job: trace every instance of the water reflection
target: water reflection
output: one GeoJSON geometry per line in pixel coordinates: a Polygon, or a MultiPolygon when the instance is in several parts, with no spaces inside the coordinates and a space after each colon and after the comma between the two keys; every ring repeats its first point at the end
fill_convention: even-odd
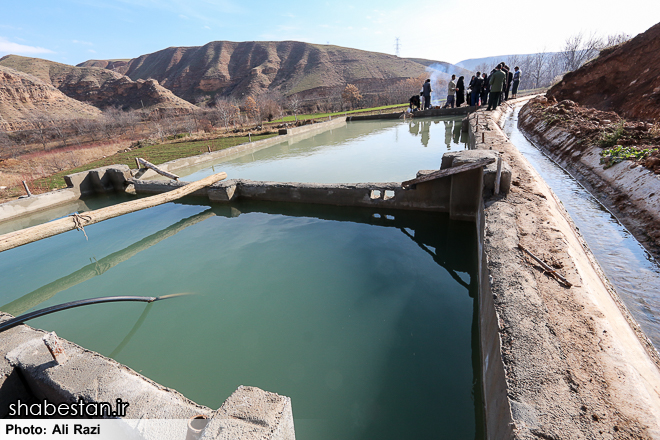
{"type": "Polygon", "coordinates": [[[99,260],[92,261],[87,265],[66,276],[60,278],[0,307],[1,310],[16,316],[24,313],[56,295],[58,293],[89,280],[104,273],[117,265],[126,261],[141,252],[176,234],[186,228],[213,216],[210,209],[178,222],[143,239],[119,251],[113,253],[99,260]]]}
{"type": "Polygon", "coordinates": [[[438,169],[443,151],[448,149],[453,151],[465,149],[465,140],[462,134],[460,117],[445,118],[414,118],[408,121],[390,120],[349,122],[346,126],[327,132],[311,134],[306,138],[292,143],[285,142],[273,146],[185,169],[177,170],[177,174],[186,176],[190,181],[211,175],[214,167],[228,173],[228,178],[239,178],[255,180],[293,182],[343,183],[401,181],[413,178],[420,169],[438,169]],[[448,127],[445,121],[451,121],[448,127]]]}

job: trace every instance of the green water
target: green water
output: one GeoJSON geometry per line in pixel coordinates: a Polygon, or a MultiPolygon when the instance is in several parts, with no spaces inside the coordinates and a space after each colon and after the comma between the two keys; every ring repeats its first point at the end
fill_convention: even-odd
{"type": "Polygon", "coordinates": [[[106,304],[70,310],[31,321],[32,326],[52,331],[87,348],[112,357],[165,386],[172,387],[198,403],[217,408],[240,385],[255,386],[291,397],[298,439],[364,439],[479,438],[478,367],[474,321],[476,281],[476,240],[473,223],[450,222],[444,214],[393,212],[298,205],[241,203],[230,206],[203,206],[195,198],[134,213],[86,227],[89,242],[77,230],[0,253],[1,282],[0,309],[16,313],[84,298],[123,294],[160,295],[190,291],[193,295],[145,305],[134,303],[106,304]]]}
{"type": "Polygon", "coordinates": [[[421,118],[410,121],[386,120],[348,122],[346,126],[307,137],[303,136],[261,150],[187,168],[175,170],[178,175],[186,176],[186,180],[196,180],[221,171],[227,172],[229,179],[238,178],[254,180],[288,182],[348,183],[369,182],[399,182],[413,178],[420,169],[440,169],[442,153],[465,149],[466,133],[462,133],[462,117],[442,118],[421,118]]]}

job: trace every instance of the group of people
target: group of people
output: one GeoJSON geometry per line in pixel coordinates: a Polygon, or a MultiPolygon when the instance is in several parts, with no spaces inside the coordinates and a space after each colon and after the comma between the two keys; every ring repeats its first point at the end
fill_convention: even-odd
{"type": "Polygon", "coordinates": [[[464,82],[464,77],[460,76],[456,82],[456,75],[452,75],[452,79],[448,82],[448,91],[447,100],[444,108],[451,107],[459,107],[466,102],[466,94],[467,96],[467,104],[471,106],[488,105],[488,110],[494,109],[504,100],[509,99],[509,94],[511,91],[512,98],[516,98],[522,74],[518,66],[515,67],[513,73],[503,61],[494,68],[489,74],[478,72],[471,79],[466,93],[466,88],[464,82]]]}
{"type": "MultiPolygon", "coordinates": [[[[452,75],[451,79],[448,84],[448,93],[445,108],[459,107],[467,101],[467,105],[473,106],[488,105],[488,110],[494,109],[504,100],[509,100],[509,92],[516,99],[522,73],[517,65],[513,71],[503,62],[495,67],[489,74],[478,72],[471,79],[466,91],[463,75],[456,80],[456,75],[452,75]]],[[[410,111],[430,109],[431,101],[431,79],[426,79],[418,96],[410,97],[410,111]]]]}

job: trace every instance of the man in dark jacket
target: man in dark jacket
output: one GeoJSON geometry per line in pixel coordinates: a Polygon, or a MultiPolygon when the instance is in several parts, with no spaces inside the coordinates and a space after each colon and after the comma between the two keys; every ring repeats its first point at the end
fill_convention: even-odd
{"type": "Polygon", "coordinates": [[[491,89],[487,110],[495,109],[500,103],[500,99],[506,78],[505,74],[501,69],[501,65],[497,65],[495,72],[492,73],[489,78],[489,82],[491,89]]]}
{"type": "Polygon", "coordinates": [[[424,110],[428,109],[430,107],[431,99],[431,92],[432,92],[430,79],[427,79],[423,85],[422,90],[422,94],[424,98],[425,102],[424,103],[424,110]]]}
{"type": "Polygon", "coordinates": [[[474,80],[471,85],[471,100],[470,105],[474,106],[478,105],[479,99],[483,86],[483,80],[481,76],[481,72],[477,72],[474,80]]]}

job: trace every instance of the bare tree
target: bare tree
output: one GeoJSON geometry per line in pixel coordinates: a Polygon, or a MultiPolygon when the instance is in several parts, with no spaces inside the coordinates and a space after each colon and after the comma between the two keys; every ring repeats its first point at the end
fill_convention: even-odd
{"type": "Polygon", "coordinates": [[[602,42],[601,50],[608,47],[616,46],[628,41],[633,37],[629,34],[625,33],[620,33],[618,34],[612,34],[605,37],[602,42]]]}
{"type": "Polygon", "coordinates": [[[216,99],[214,112],[222,122],[226,130],[228,130],[230,124],[234,125],[239,114],[240,114],[240,110],[238,106],[225,99],[216,99]]]}
{"type": "Polygon", "coordinates": [[[302,102],[300,98],[296,95],[292,95],[289,99],[287,103],[287,107],[289,111],[290,111],[294,114],[294,118],[297,123],[297,115],[300,111],[301,110],[302,102]]]}
{"type": "Polygon", "coordinates": [[[587,61],[595,57],[603,46],[603,41],[594,34],[586,35],[581,32],[570,37],[565,41],[560,58],[564,72],[573,71],[577,69],[587,61]]]}
{"type": "Polygon", "coordinates": [[[550,59],[550,56],[545,49],[535,54],[526,56],[526,62],[528,71],[528,75],[531,81],[530,85],[532,89],[542,87],[549,83],[547,76],[547,64],[550,59]]]}
{"type": "Polygon", "coordinates": [[[44,150],[47,150],[47,145],[51,123],[50,119],[45,114],[41,113],[35,113],[28,118],[28,120],[32,126],[35,132],[37,139],[42,145],[44,150]]]}

